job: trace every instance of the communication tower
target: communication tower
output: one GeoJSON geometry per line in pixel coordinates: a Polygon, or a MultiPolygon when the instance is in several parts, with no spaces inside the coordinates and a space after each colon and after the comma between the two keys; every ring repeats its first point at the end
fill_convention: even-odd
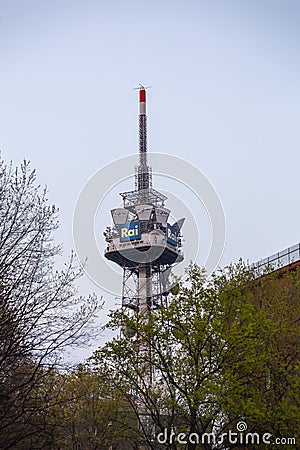
{"type": "Polygon", "coordinates": [[[171,212],[165,205],[167,197],[152,187],[152,171],[147,159],[147,126],[146,103],[146,88],[140,84],[139,91],[139,163],[135,170],[135,190],[121,193],[122,201],[122,207],[117,207],[111,210],[113,225],[107,228],[104,233],[107,244],[105,255],[107,259],[119,265],[123,270],[122,299],[122,306],[130,308],[143,314],[150,310],[163,306],[167,306],[167,297],[170,291],[170,273],[173,266],[183,261],[181,229],[185,219],[180,219],[171,225],[168,221],[171,212]]]}

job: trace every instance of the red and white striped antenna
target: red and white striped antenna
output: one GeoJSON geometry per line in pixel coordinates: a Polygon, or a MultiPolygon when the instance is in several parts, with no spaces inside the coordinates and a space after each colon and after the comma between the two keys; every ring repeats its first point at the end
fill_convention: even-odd
{"type": "Polygon", "coordinates": [[[153,86],[148,86],[146,87],[141,84],[140,83],[139,87],[134,88],[133,90],[139,90],[139,115],[146,115],[146,90],[152,87],[153,86]]]}
{"type": "Polygon", "coordinates": [[[146,90],[152,86],[145,87],[141,83],[138,87],[133,90],[139,90],[139,156],[138,177],[137,190],[149,189],[151,186],[151,182],[150,169],[147,163],[147,127],[146,104],[146,90]]]}

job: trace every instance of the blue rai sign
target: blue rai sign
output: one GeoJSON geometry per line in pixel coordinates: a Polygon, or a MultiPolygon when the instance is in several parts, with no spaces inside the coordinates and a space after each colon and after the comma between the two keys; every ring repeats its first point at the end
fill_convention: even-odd
{"type": "Polygon", "coordinates": [[[140,222],[136,221],[132,222],[131,222],[120,225],[120,242],[126,242],[140,239],[141,237],[140,222]]]}
{"type": "Polygon", "coordinates": [[[178,229],[174,227],[173,227],[169,224],[167,224],[167,231],[166,229],[167,237],[167,242],[171,244],[172,245],[177,246],[178,242],[178,229]]]}

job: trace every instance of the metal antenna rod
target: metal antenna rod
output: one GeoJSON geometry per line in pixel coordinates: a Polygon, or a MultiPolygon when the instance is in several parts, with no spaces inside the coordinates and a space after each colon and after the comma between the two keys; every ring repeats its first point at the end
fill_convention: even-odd
{"type": "Polygon", "coordinates": [[[140,161],[140,165],[143,166],[147,165],[147,127],[146,104],[146,90],[142,87],[139,92],[139,147],[140,161]]]}
{"type": "Polygon", "coordinates": [[[138,179],[138,185],[137,187],[138,191],[145,189],[149,189],[151,187],[150,170],[149,166],[147,164],[147,126],[146,103],[146,88],[142,84],[139,88],[139,156],[138,179]]]}

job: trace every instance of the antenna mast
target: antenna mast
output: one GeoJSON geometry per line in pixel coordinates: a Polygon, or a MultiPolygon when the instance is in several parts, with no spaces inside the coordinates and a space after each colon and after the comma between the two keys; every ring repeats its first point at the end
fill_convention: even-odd
{"type": "Polygon", "coordinates": [[[152,188],[152,183],[151,170],[147,163],[147,126],[146,103],[146,89],[142,84],[139,88],[139,165],[137,168],[137,181],[136,190],[139,191],[146,189],[152,188]]]}

